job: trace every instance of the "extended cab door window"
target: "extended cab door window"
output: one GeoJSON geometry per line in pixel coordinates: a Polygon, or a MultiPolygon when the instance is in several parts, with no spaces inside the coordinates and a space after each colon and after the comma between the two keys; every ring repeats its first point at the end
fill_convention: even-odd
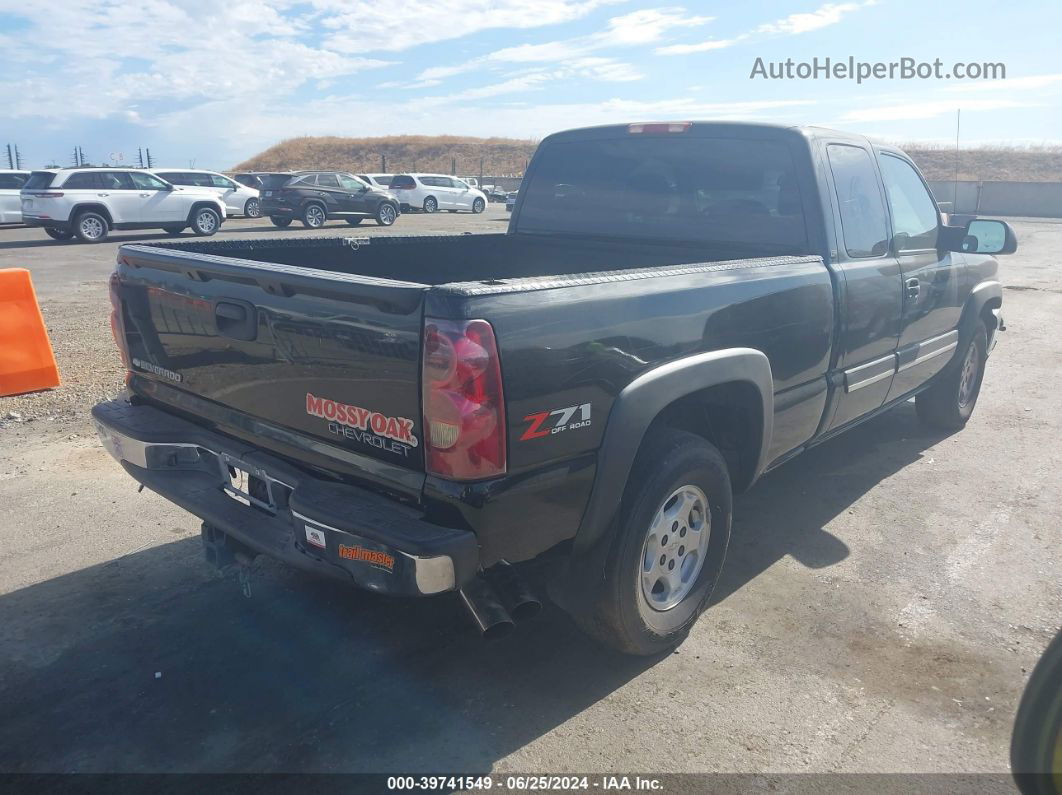
{"type": "Polygon", "coordinates": [[[836,407],[829,428],[840,427],[882,406],[889,392],[895,372],[896,360],[895,354],[901,319],[901,288],[899,267],[888,246],[888,221],[882,187],[872,153],[860,146],[832,143],[825,148],[833,185],[833,200],[837,209],[835,224],[839,221],[838,242],[842,249],[835,265],[843,274],[844,293],[840,306],[841,323],[838,334],[839,363],[844,379],[835,398],[836,407]]]}
{"type": "Polygon", "coordinates": [[[961,286],[964,263],[962,255],[937,250],[940,221],[936,203],[915,167],[899,156],[883,152],[879,158],[891,213],[894,237],[893,249],[897,253],[903,284],[903,317],[898,350],[898,372],[889,398],[896,398],[919,387],[947,364],[958,343],[957,329],[965,296],[961,286]]]}

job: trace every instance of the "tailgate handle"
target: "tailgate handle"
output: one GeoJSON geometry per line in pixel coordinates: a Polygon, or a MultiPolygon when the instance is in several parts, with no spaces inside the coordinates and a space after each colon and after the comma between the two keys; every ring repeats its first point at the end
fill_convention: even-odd
{"type": "Polygon", "coordinates": [[[256,314],[252,305],[246,302],[228,301],[219,301],[215,306],[215,320],[217,332],[221,335],[235,339],[249,341],[255,339],[257,329],[256,314]]]}

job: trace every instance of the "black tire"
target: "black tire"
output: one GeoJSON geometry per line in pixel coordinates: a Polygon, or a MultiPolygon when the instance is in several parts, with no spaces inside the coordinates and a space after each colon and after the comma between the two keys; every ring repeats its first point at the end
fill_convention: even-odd
{"type": "Polygon", "coordinates": [[[292,222],[292,218],[277,216],[270,216],[270,221],[275,227],[284,228],[288,227],[292,222]]]}
{"type": "Polygon", "coordinates": [[[259,218],[261,215],[261,211],[259,199],[253,197],[248,199],[245,204],[244,213],[247,218],[259,218]]]}
{"type": "Polygon", "coordinates": [[[109,233],[109,225],[107,219],[100,213],[93,211],[83,211],[77,215],[74,224],[74,233],[81,242],[90,243],[99,243],[105,241],[109,233]]]}
{"type": "Polygon", "coordinates": [[[303,209],[300,220],[305,228],[318,229],[324,226],[328,219],[326,210],[324,206],[316,202],[309,202],[303,209]]]}
{"type": "Polygon", "coordinates": [[[192,213],[190,226],[193,233],[197,236],[213,236],[219,229],[221,225],[221,216],[218,211],[210,207],[203,206],[194,209],[192,213]]]}
{"type": "Polygon", "coordinates": [[[604,580],[588,609],[578,611],[574,618],[586,632],[612,648],[631,655],[654,655],[681,644],[707,603],[721,571],[731,531],[732,499],[730,476],[724,459],[716,448],[699,436],[682,431],[665,428],[650,431],[638,454],[625,488],[611,549],[607,560],[604,580]],[[677,562],[680,573],[691,553],[676,545],[693,538],[695,532],[707,532],[695,562],[689,574],[688,584],[675,591],[676,603],[668,607],[665,600],[654,607],[649,601],[657,591],[651,585],[659,561],[661,572],[677,562]],[[692,488],[707,500],[707,512],[700,512],[695,506],[685,515],[679,509],[676,495],[692,488]],[[670,521],[664,510],[678,510],[676,521],[660,535],[652,529],[670,521]],[[678,539],[668,533],[682,534],[678,539]]]}
{"type": "Polygon", "coordinates": [[[71,239],[75,234],[71,231],[45,227],[44,230],[47,235],[53,239],[59,241],[66,241],[71,239]]]}
{"type": "Polygon", "coordinates": [[[428,213],[435,213],[438,209],[438,203],[435,197],[429,196],[424,199],[422,206],[423,212],[428,213]]]}
{"type": "Polygon", "coordinates": [[[383,226],[390,226],[394,224],[398,216],[398,212],[394,205],[388,202],[383,202],[376,208],[375,218],[378,225],[383,226]]]}
{"type": "Polygon", "coordinates": [[[958,430],[963,428],[972,414],[978,398],[987,359],[988,336],[985,326],[981,322],[960,353],[936,378],[931,386],[916,396],[916,410],[920,420],[928,426],[944,430],[958,430]]]}
{"type": "Polygon", "coordinates": [[[346,222],[351,226],[359,226],[364,219],[361,217],[347,217],[346,222]]]}
{"type": "Polygon", "coordinates": [[[185,227],[183,226],[167,226],[162,228],[167,234],[175,236],[180,235],[183,231],[185,227]]]}
{"type": "Polygon", "coordinates": [[[485,208],[485,201],[481,198],[476,198],[473,203],[472,210],[473,214],[478,214],[483,212],[485,208]]]}

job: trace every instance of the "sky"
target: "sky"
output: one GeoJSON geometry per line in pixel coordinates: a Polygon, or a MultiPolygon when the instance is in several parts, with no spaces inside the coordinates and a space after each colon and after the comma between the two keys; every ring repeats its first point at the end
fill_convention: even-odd
{"type": "Polygon", "coordinates": [[[334,0],[0,0],[0,73],[3,77],[0,145],[17,144],[27,167],[70,163],[78,145],[88,161],[135,164],[137,147],[149,147],[158,165],[225,169],[283,139],[304,135],[450,134],[538,139],[556,130],[603,123],[699,119],[738,119],[836,127],[896,142],[955,143],[957,110],[961,109],[961,144],[1062,144],[1062,65],[1058,57],[1062,4],[1056,0],[938,2],[931,0],[656,2],[636,0],[436,0],[430,2],[334,0]],[[778,62],[845,61],[941,61],[944,74],[956,63],[1002,63],[1006,79],[770,79],[752,75],[759,58],[765,71],[778,62]]]}

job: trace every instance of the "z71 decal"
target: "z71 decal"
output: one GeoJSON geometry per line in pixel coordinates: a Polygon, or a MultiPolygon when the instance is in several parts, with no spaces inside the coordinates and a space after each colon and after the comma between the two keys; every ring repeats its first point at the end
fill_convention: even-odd
{"type": "Polygon", "coordinates": [[[591,403],[585,403],[580,405],[567,407],[560,409],[529,414],[524,417],[524,421],[531,423],[521,436],[519,441],[527,441],[552,435],[566,431],[591,426],[591,403]]]}

